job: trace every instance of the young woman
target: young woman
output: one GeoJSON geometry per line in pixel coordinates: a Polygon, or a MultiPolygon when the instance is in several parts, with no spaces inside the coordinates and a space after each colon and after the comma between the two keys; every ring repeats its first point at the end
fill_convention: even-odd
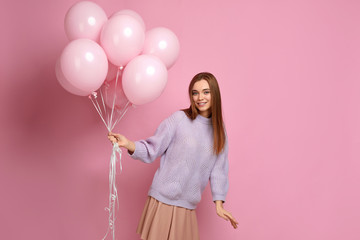
{"type": "Polygon", "coordinates": [[[131,157],[149,163],[160,157],[160,166],[156,172],[148,194],[148,198],[137,230],[143,240],[198,240],[199,236],[195,209],[201,198],[202,193],[210,179],[212,195],[218,215],[231,223],[233,227],[237,228],[237,222],[233,216],[222,207],[228,190],[228,144],[223,122],[220,91],[216,78],[210,73],[203,72],[194,76],[189,86],[190,107],[176,112],[162,122],[153,136],[148,139],[134,142],[119,134],[109,133],[108,137],[112,143],[117,142],[119,146],[127,149],[131,157]]]}

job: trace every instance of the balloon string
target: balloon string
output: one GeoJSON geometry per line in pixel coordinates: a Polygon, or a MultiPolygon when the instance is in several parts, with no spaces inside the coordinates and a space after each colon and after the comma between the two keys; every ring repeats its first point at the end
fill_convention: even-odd
{"type": "Polygon", "coordinates": [[[105,125],[109,132],[110,130],[103,117],[102,114],[101,110],[99,109],[99,105],[97,104],[95,104],[95,100],[97,103],[97,95],[94,91],[91,96],[90,94],[89,97],[98,113],[105,125]]]}
{"type": "MultiPolygon", "coordinates": [[[[117,73],[115,83],[115,93],[113,99],[111,113],[110,122],[110,126],[114,125],[112,123],[114,110],[115,108],[115,104],[117,96],[116,91],[118,82],[119,74],[122,69],[122,67],[119,67],[117,71],[117,73]]],[[[112,126],[110,129],[112,130],[112,126]]]]}
{"type": "Polygon", "coordinates": [[[116,212],[116,208],[115,203],[117,203],[117,208],[119,208],[118,191],[117,193],[116,182],[116,162],[119,161],[120,169],[120,174],[122,170],[122,165],[121,160],[122,156],[122,152],[117,143],[114,143],[113,148],[113,149],[110,161],[109,182],[109,206],[104,209],[109,212],[109,224],[108,229],[104,237],[103,236],[103,240],[105,240],[109,233],[111,232],[112,234],[113,240],[115,240],[115,228],[116,212]]]}
{"type": "MultiPolygon", "coordinates": [[[[106,121],[107,119],[106,123],[107,122],[106,126],[110,126],[109,117],[107,113],[107,112],[103,95],[103,90],[101,87],[99,90],[101,98],[102,105],[104,110],[104,116],[108,117],[107,118],[106,121]]],[[[105,95],[106,93],[108,91],[105,91],[105,95]]]]}
{"type": "Polygon", "coordinates": [[[131,105],[130,101],[127,101],[127,102],[122,113],[121,113],[120,117],[117,118],[119,119],[116,119],[115,123],[112,125],[110,129],[112,130],[115,126],[123,117],[131,105]]]}
{"type": "Polygon", "coordinates": [[[103,116],[104,116],[102,112],[101,108],[98,101],[97,100],[97,93],[95,92],[94,91],[93,96],[94,96],[96,101],[95,100],[98,110],[99,108],[99,111],[102,117],[103,116]]]}

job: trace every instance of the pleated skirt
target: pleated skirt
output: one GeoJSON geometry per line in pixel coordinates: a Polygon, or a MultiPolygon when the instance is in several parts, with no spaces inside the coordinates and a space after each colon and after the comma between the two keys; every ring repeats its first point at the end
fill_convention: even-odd
{"type": "Polygon", "coordinates": [[[149,196],[147,200],[137,229],[137,233],[140,234],[141,239],[146,240],[199,240],[198,226],[197,221],[195,210],[192,210],[180,207],[168,205],[161,202],[149,196]]]}

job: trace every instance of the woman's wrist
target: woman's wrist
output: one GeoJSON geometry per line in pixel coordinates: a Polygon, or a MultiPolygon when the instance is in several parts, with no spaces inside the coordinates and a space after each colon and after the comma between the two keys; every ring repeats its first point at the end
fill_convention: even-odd
{"type": "Polygon", "coordinates": [[[223,201],[221,200],[216,200],[215,203],[217,210],[219,208],[223,208],[223,201]]]}
{"type": "Polygon", "coordinates": [[[135,150],[135,143],[133,141],[127,140],[127,144],[126,144],[125,148],[128,150],[129,154],[133,154],[135,150]]]}

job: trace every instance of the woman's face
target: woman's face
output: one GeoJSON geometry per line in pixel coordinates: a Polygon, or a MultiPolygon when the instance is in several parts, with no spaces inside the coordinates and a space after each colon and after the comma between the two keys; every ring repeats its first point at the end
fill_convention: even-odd
{"type": "Polygon", "coordinates": [[[203,79],[196,82],[195,83],[192,89],[192,97],[196,107],[198,110],[200,115],[204,116],[205,117],[209,117],[211,113],[211,94],[209,85],[207,81],[203,79]]]}

